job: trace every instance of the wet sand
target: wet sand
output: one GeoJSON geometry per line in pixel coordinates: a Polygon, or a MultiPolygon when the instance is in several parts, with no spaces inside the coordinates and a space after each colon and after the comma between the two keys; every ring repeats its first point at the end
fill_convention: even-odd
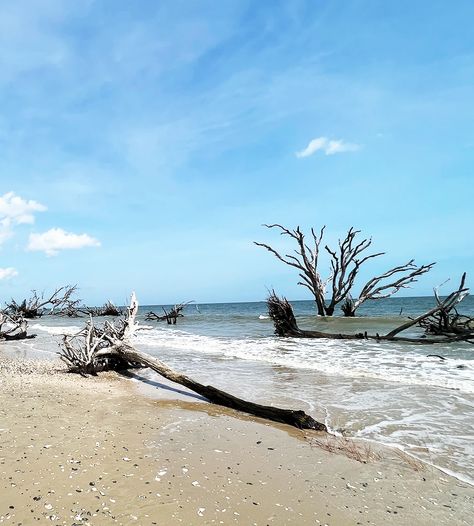
{"type": "Polygon", "coordinates": [[[65,373],[60,364],[48,362],[24,362],[0,358],[0,523],[16,525],[43,524],[68,525],[169,525],[173,524],[312,525],[418,524],[471,525],[474,507],[474,488],[429,468],[411,465],[391,450],[376,451],[379,458],[364,463],[315,447],[312,436],[282,425],[271,424],[211,405],[171,389],[161,389],[164,398],[158,400],[145,397],[135,383],[112,374],[87,379],[65,373]]]}

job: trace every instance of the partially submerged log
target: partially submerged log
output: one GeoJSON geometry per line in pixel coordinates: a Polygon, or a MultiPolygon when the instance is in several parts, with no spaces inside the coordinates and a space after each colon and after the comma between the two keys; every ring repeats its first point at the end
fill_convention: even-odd
{"type": "Polygon", "coordinates": [[[322,339],[363,340],[387,341],[426,344],[437,344],[448,343],[458,341],[465,341],[470,343],[474,343],[474,329],[461,334],[448,335],[441,337],[428,337],[424,335],[420,337],[410,337],[396,336],[400,333],[418,324],[438,312],[442,309],[458,303],[465,297],[468,289],[461,288],[452,293],[438,305],[429,311],[395,328],[387,334],[383,335],[378,334],[372,335],[366,332],[352,334],[332,333],[310,330],[304,330],[299,328],[290,303],[284,298],[279,298],[274,291],[269,295],[267,302],[269,315],[274,323],[275,332],[278,336],[287,337],[322,339]]]}
{"type": "Polygon", "coordinates": [[[162,321],[166,320],[169,325],[175,325],[177,321],[177,318],[184,316],[182,312],[184,308],[193,301],[188,301],[188,302],[177,304],[168,312],[163,306],[162,309],[165,315],[159,315],[152,311],[149,311],[145,316],[145,320],[150,321],[162,321]]]}
{"type": "Polygon", "coordinates": [[[72,371],[85,375],[94,374],[99,370],[105,370],[116,366],[116,358],[122,363],[148,367],[170,381],[177,383],[201,395],[212,403],[247,413],[262,418],[291,425],[301,429],[311,429],[321,431],[327,431],[325,424],[318,422],[301,410],[293,410],[258,404],[242,399],[212,386],[202,384],[183,374],[178,373],[156,358],[135,349],[131,343],[131,338],[137,329],[135,319],[138,308],[138,304],[133,294],[126,318],[120,320],[113,324],[107,322],[101,327],[95,327],[91,318],[86,328],[74,336],[64,336],[62,346],[59,355],[72,371]]]}

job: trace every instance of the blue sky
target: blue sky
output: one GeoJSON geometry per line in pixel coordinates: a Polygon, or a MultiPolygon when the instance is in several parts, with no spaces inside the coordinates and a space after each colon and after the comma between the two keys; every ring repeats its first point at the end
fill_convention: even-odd
{"type": "Polygon", "coordinates": [[[352,225],[374,238],[374,248],[388,253],[369,264],[361,279],[413,258],[419,263],[439,262],[409,293],[430,295],[432,287],[451,277],[455,281],[463,270],[473,273],[474,41],[472,37],[473,1],[421,1],[414,2],[287,0],[219,1],[32,0],[0,3],[0,196],[0,234],[2,299],[21,295],[32,288],[49,289],[64,283],[79,283],[81,297],[93,304],[109,298],[122,303],[133,288],[143,303],[162,303],[193,299],[200,302],[260,300],[269,286],[293,299],[308,297],[305,290],[297,287],[294,273],[251,242],[256,239],[285,247],[282,239],[261,227],[262,223],[279,222],[289,226],[327,226],[327,240],[332,243],[352,225]]]}

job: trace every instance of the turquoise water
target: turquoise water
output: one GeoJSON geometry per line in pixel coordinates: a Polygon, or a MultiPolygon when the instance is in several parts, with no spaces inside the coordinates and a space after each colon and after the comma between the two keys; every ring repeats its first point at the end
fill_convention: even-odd
{"type": "MultiPolygon", "coordinates": [[[[474,346],[464,343],[431,346],[382,342],[284,339],[274,336],[272,322],[268,319],[265,302],[252,303],[194,304],[187,306],[176,326],[169,326],[164,322],[145,322],[144,313],[152,308],[146,305],[140,309],[139,321],[146,329],[138,333],[135,346],[158,357],[177,370],[243,397],[260,402],[304,409],[318,419],[325,421],[332,430],[363,440],[377,441],[399,448],[464,480],[474,483],[474,346]],[[439,354],[447,359],[441,360],[428,354],[439,354]]],[[[339,332],[387,332],[406,320],[405,316],[413,316],[433,307],[433,298],[398,298],[369,303],[361,307],[358,318],[316,318],[313,302],[307,301],[292,302],[300,327],[339,332]]],[[[36,340],[9,345],[14,353],[50,355],[56,349],[60,333],[78,331],[82,320],[45,317],[31,323],[31,330],[39,333],[36,340]]],[[[474,314],[474,300],[469,296],[463,303],[462,312],[474,314]]],[[[145,377],[155,379],[154,373],[142,372],[145,377]]],[[[412,335],[422,332],[416,328],[411,330],[412,335]]],[[[154,311],[160,312],[161,307],[154,306],[154,311]]]]}

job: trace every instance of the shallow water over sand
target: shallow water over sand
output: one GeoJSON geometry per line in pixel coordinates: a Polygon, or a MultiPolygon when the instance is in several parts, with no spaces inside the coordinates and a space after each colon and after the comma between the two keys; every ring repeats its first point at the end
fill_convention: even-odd
{"type": "MultiPolygon", "coordinates": [[[[159,357],[171,366],[196,378],[261,403],[273,403],[306,410],[318,419],[326,421],[330,428],[361,439],[372,440],[401,448],[419,458],[473,483],[474,433],[474,347],[462,343],[432,346],[353,341],[281,339],[274,336],[272,323],[266,316],[265,303],[190,305],[176,327],[160,323],[143,321],[143,313],[151,309],[143,307],[140,317],[141,324],[150,327],[138,335],[137,347],[159,357]],[[443,361],[427,354],[436,354],[447,358],[443,361]]],[[[362,313],[363,317],[351,319],[324,319],[315,317],[312,302],[294,302],[299,326],[334,332],[355,332],[384,333],[403,322],[403,317],[419,313],[431,307],[432,298],[403,298],[370,304],[362,313]]],[[[7,345],[18,354],[39,353],[45,357],[57,349],[58,335],[64,332],[73,332],[80,327],[80,320],[68,320],[46,317],[31,324],[31,330],[39,334],[36,340],[7,345]]],[[[474,302],[468,297],[464,310],[474,312],[474,302]]],[[[142,373],[149,378],[155,379],[154,373],[142,373]]]]}

